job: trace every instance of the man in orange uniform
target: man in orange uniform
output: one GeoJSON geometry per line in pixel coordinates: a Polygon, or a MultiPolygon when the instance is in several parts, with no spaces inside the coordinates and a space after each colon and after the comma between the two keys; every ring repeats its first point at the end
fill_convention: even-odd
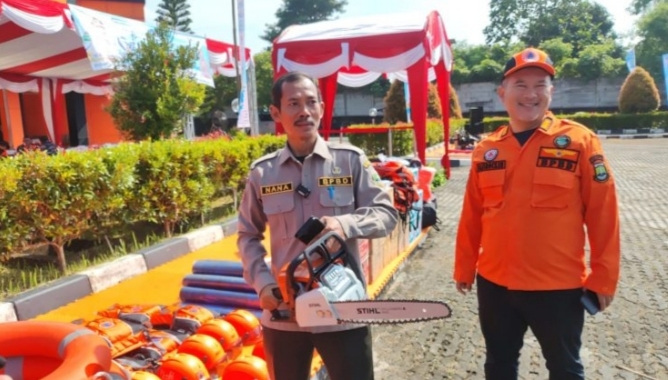
{"type": "Polygon", "coordinates": [[[488,380],[517,379],[519,357],[525,333],[530,327],[541,346],[551,380],[584,379],[584,369],[580,359],[581,337],[584,321],[584,308],[581,299],[585,289],[595,292],[602,312],[612,303],[619,277],[620,249],[618,207],[613,176],[596,134],[580,124],[556,118],[549,110],[553,89],[552,85],[555,69],[546,53],[531,47],[515,55],[508,61],[498,94],[509,115],[510,125],[501,127],[479,143],[474,150],[457,237],[454,277],[458,291],[466,295],[476,280],[481,329],[486,343],[485,375],[488,380]],[[585,225],[590,247],[590,265],[587,269],[585,253],[585,225]]]}

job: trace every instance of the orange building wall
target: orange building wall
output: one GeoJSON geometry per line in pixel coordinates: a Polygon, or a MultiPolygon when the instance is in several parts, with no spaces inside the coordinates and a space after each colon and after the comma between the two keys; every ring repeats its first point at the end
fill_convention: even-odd
{"type": "Polygon", "coordinates": [[[24,137],[23,130],[23,122],[21,114],[21,110],[19,94],[7,91],[1,91],[4,95],[2,101],[2,105],[0,108],[3,108],[2,115],[3,133],[5,140],[9,142],[11,147],[15,149],[21,144],[24,137]],[[11,126],[12,130],[11,137],[9,131],[4,128],[11,126]],[[8,107],[4,107],[5,103],[8,107]]]}
{"type": "MultiPolygon", "coordinates": [[[[4,111],[4,102],[0,96],[0,122],[4,137],[14,149],[21,144],[25,134],[30,136],[49,135],[44,121],[40,95],[35,93],[24,93],[24,116],[21,115],[21,107],[18,94],[6,91],[8,109],[4,111]],[[8,128],[11,124],[12,131],[11,138],[8,128]],[[8,116],[11,122],[7,122],[8,116]]],[[[85,94],[85,108],[89,139],[89,144],[95,144],[114,143],[122,140],[122,133],[115,127],[112,117],[104,110],[110,101],[104,96],[96,96],[89,94],[85,94]]],[[[128,18],[144,21],[144,2],[129,2],[93,0],[75,0],[76,5],[128,18]]],[[[57,113],[63,126],[68,126],[66,107],[63,101],[62,112],[57,113]]],[[[52,0],[61,3],[68,3],[68,0],[52,0]]],[[[56,142],[61,144],[62,137],[57,137],[56,142]]]]}
{"type": "Polygon", "coordinates": [[[6,116],[6,112],[4,108],[4,91],[0,90],[0,127],[1,135],[3,140],[9,142],[10,136],[9,128],[6,116]]]}
{"type": "Polygon", "coordinates": [[[122,17],[131,18],[136,20],[145,21],[144,16],[144,4],[140,3],[127,3],[110,1],[92,0],[76,0],[76,5],[108,13],[117,15],[122,17]]]}
{"type": "Polygon", "coordinates": [[[108,105],[109,101],[106,96],[97,96],[90,94],[84,94],[85,101],[86,117],[89,141],[89,145],[100,145],[106,143],[116,143],[122,141],[122,134],[116,127],[111,116],[105,109],[108,105]]]}
{"type": "Polygon", "coordinates": [[[44,120],[41,95],[39,93],[28,92],[21,94],[24,112],[23,117],[23,129],[26,136],[35,138],[39,136],[50,136],[44,120]]]}

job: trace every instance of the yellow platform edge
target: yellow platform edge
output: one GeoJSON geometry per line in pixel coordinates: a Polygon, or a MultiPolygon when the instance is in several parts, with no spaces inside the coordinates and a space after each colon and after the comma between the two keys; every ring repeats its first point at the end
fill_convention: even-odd
{"type": "MultiPolygon", "coordinates": [[[[116,303],[123,304],[170,304],[179,301],[179,294],[182,278],[186,275],[192,273],[192,266],[196,260],[208,259],[229,260],[240,260],[236,247],[236,233],[214,244],[173,260],[138,276],[131,278],[103,291],[89,295],[74,302],[33,318],[33,320],[71,322],[77,319],[92,317],[98,311],[109,307],[116,303]]],[[[369,297],[373,299],[379,296],[403,264],[426,238],[429,229],[424,229],[416,239],[402,252],[387,265],[383,269],[378,279],[367,286],[369,297]]],[[[315,376],[323,367],[324,363],[316,352],[313,360],[311,376],[315,376]]]]}

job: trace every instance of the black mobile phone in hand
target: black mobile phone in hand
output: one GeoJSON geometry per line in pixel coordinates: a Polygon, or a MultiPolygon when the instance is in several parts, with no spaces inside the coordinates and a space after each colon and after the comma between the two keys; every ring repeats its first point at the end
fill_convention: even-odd
{"type": "Polygon", "coordinates": [[[600,311],[600,304],[596,293],[585,288],[581,297],[581,301],[586,310],[590,315],[594,315],[600,311]]]}
{"type": "Polygon", "coordinates": [[[311,216],[300,228],[295,235],[295,237],[307,245],[319,234],[323,231],[325,227],[321,220],[313,216],[311,216]]]}

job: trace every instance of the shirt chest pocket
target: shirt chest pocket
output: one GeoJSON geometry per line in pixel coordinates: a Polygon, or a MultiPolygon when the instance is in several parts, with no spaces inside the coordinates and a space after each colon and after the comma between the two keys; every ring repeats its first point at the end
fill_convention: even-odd
{"type": "Polygon", "coordinates": [[[294,218],[292,213],[295,207],[294,200],[294,195],[292,191],[280,194],[275,194],[263,196],[262,201],[263,209],[264,213],[267,217],[267,221],[270,233],[273,236],[283,239],[288,237],[288,228],[289,224],[294,218]]]}
{"type": "Polygon", "coordinates": [[[490,208],[500,207],[503,203],[504,195],[503,197],[506,170],[492,170],[479,173],[479,187],[483,200],[483,207],[490,208]]]}
{"type": "Polygon", "coordinates": [[[355,204],[354,191],[353,186],[332,186],[330,187],[323,187],[319,188],[320,205],[324,210],[326,215],[339,215],[353,212],[355,204]]]}
{"type": "Polygon", "coordinates": [[[542,169],[538,168],[534,173],[531,200],[531,207],[545,209],[566,209],[573,198],[573,190],[575,183],[575,173],[557,169],[542,169]]]}

